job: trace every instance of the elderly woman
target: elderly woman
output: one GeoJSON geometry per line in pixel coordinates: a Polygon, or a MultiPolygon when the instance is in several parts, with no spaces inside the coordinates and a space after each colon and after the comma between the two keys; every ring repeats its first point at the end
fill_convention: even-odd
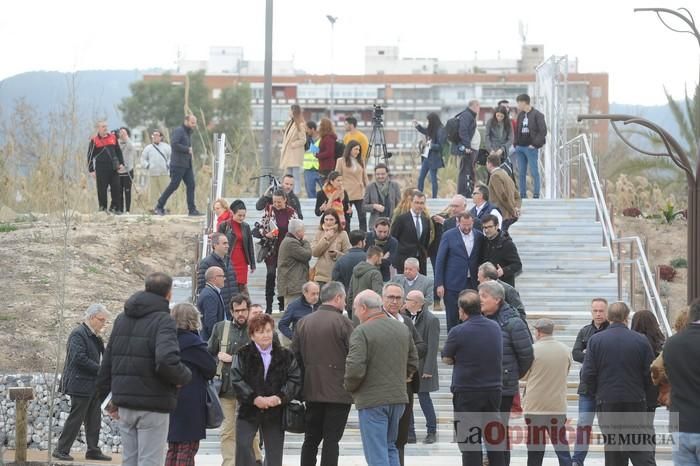
{"type": "Polygon", "coordinates": [[[250,318],[248,322],[248,331],[251,341],[237,351],[234,357],[231,370],[231,382],[234,388],[239,402],[236,429],[236,466],[254,466],[256,462],[253,446],[253,440],[257,431],[261,429],[266,453],[265,462],[266,466],[281,466],[285,433],[282,424],[283,407],[299,393],[301,382],[301,371],[292,353],[273,341],[274,321],[268,314],[261,314],[250,318]]]}
{"type": "Polygon", "coordinates": [[[176,323],[180,355],[183,362],[190,370],[192,374],[191,382],[179,389],[176,410],[170,414],[168,438],[168,448],[165,466],[187,466],[195,464],[194,459],[199,447],[200,440],[206,438],[206,387],[207,381],[213,378],[216,373],[217,362],[208,352],[207,345],[200,337],[198,331],[201,327],[200,314],[196,307],[188,303],[176,304],[171,311],[171,315],[176,323]]]}
{"type": "Polygon", "coordinates": [[[340,220],[336,211],[332,210],[327,210],[322,217],[316,236],[312,244],[312,255],[318,259],[315,265],[315,275],[314,280],[321,286],[330,281],[331,281],[332,272],[337,259],[344,255],[351,247],[348,235],[346,231],[342,229],[340,220]]]}

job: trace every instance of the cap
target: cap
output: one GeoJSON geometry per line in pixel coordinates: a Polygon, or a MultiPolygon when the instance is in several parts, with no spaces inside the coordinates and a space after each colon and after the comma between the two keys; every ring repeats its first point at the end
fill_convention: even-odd
{"type": "Polygon", "coordinates": [[[543,318],[538,320],[534,323],[534,328],[539,330],[546,334],[552,334],[554,329],[554,323],[551,319],[543,318]]]}

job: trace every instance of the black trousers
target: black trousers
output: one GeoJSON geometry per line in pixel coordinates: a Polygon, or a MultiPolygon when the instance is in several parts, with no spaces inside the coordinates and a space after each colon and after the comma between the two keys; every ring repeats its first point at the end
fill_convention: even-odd
{"type": "MultiPolygon", "coordinates": [[[[505,432],[508,433],[510,417],[511,408],[513,403],[514,395],[507,396],[503,395],[501,398],[500,406],[501,420],[505,428],[505,432]]],[[[510,466],[510,448],[511,448],[509,436],[507,436],[506,442],[506,447],[504,453],[504,462],[505,466],[510,466]]]]}
{"type": "Polygon", "coordinates": [[[120,193],[120,199],[122,210],[122,212],[130,212],[131,202],[131,193],[132,183],[134,172],[132,169],[129,173],[120,173],[120,182],[121,186],[120,193]]]}
{"type": "Polygon", "coordinates": [[[192,166],[188,167],[170,167],[170,173],[171,181],[162,194],[157,203],[157,207],[163,209],[165,206],[169,197],[177,190],[181,182],[185,182],[186,190],[188,210],[190,213],[196,211],[195,200],[195,178],[192,166]]]}
{"type": "Polygon", "coordinates": [[[101,428],[101,415],[100,402],[97,396],[89,397],[71,396],[71,409],[58,441],[57,448],[59,452],[68,454],[80,431],[81,425],[85,424],[87,451],[89,453],[99,453],[100,449],[98,445],[100,428],[101,428]]]}
{"type": "MultiPolygon", "coordinates": [[[[363,198],[362,199],[350,201],[350,205],[354,205],[358,217],[359,223],[359,229],[366,233],[367,229],[367,214],[363,210],[363,198]]],[[[348,226],[349,229],[349,223],[348,226]]]]}
{"type": "MultiPolygon", "coordinates": [[[[401,466],[404,466],[404,455],[405,445],[407,444],[411,417],[413,416],[414,394],[409,383],[407,385],[407,390],[409,402],[405,407],[403,414],[399,420],[398,433],[396,444],[399,453],[399,457],[401,466]]],[[[416,372],[413,377],[419,376],[416,372]]]]}
{"type": "MultiPolygon", "coordinates": [[[[646,401],[639,402],[616,402],[612,403],[598,402],[596,409],[602,434],[606,437],[610,436],[614,438],[623,431],[653,435],[654,431],[647,410],[646,401]]],[[[656,464],[654,456],[654,448],[648,444],[639,446],[635,445],[626,451],[622,445],[612,445],[606,441],[604,446],[605,458],[605,466],[627,466],[629,461],[634,466],[652,466],[656,464]]]]}
{"type": "Polygon", "coordinates": [[[528,429],[527,447],[528,451],[527,462],[527,466],[541,466],[544,458],[548,437],[556,453],[558,460],[560,466],[571,466],[572,462],[567,436],[565,415],[537,415],[527,414],[525,419],[530,421],[528,429]]]}
{"type": "Polygon", "coordinates": [[[336,403],[306,402],[305,427],[305,436],[301,451],[301,466],[316,466],[319,443],[323,440],[323,445],[320,466],[337,466],[339,455],[339,442],[343,436],[351,406],[347,404],[336,403]]]}
{"type": "Polygon", "coordinates": [[[261,415],[252,419],[241,419],[240,417],[236,419],[236,443],[235,466],[256,466],[256,459],[253,447],[254,438],[258,431],[261,430],[261,436],[264,442],[265,454],[265,466],[282,466],[284,438],[285,432],[282,427],[282,412],[280,409],[276,415],[261,415]]]}
{"type": "Polygon", "coordinates": [[[473,150],[471,153],[460,156],[459,170],[457,188],[458,194],[463,195],[469,199],[471,199],[471,193],[475,184],[474,161],[476,153],[473,150]]]}
{"type": "MultiPolygon", "coordinates": [[[[480,434],[474,444],[471,435],[472,427],[478,427],[482,432],[486,425],[495,420],[496,413],[498,413],[501,401],[501,393],[499,389],[490,391],[458,392],[453,393],[453,403],[456,435],[462,455],[462,466],[481,466],[483,461],[482,448],[482,438],[480,434]],[[463,441],[469,439],[469,444],[463,441]],[[481,417],[478,413],[485,413],[481,417]],[[477,422],[477,426],[472,425],[477,422]]],[[[504,453],[498,446],[488,445],[486,447],[489,466],[504,466],[504,453]]]]}
{"type": "Polygon", "coordinates": [[[100,210],[107,210],[108,206],[107,199],[107,189],[110,188],[111,203],[108,209],[115,211],[121,211],[121,192],[120,177],[117,171],[113,170],[105,170],[97,168],[96,173],[96,183],[99,206],[100,210]]]}
{"type": "MultiPolygon", "coordinates": [[[[267,268],[265,293],[266,299],[266,313],[271,315],[273,302],[276,290],[277,257],[278,256],[271,256],[265,259],[266,268],[267,268]]],[[[278,295],[279,312],[281,312],[285,309],[284,304],[284,297],[278,295]]]]}

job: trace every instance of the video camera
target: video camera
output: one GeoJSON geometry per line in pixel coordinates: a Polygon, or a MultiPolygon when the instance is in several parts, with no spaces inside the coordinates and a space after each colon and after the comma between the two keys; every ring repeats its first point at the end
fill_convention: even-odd
{"type": "Polygon", "coordinates": [[[384,110],[381,105],[375,104],[373,106],[373,118],[372,120],[374,124],[381,124],[383,121],[384,110]]]}

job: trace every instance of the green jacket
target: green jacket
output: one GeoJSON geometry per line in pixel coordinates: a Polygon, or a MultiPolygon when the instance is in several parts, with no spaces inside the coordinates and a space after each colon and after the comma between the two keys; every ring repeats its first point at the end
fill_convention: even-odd
{"type": "Polygon", "coordinates": [[[352,308],[354,297],[362,291],[367,290],[373,290],[381,296],[384,283],[382,275],[379,266],[375,266],[365,261],[357,264],[353,269],[349,289],[346,297],[348,309],[352,308]]]}
{"type": "MultiPolygon", "coordinates": [[[[220,347],[223,336],[224,325],[230,325],[228,345],[224,352],[233,355],[238,349],[246,344],[250,341],[248,333],[248,325],[240,326],[230,321],[222,321],[215,324],[208,342],[208,351],[218,360],[217,356],[220,351],[220,347]]],[[[222,363],[221,372],[222,387],[221,390],[222,397],[229,398],[235,398],[235,393],[230,383],[231,363],[222,363]]]]}
{"type": "Polygon", "coordinates": [[[358,326],[353,332],[350,338],[350,348],[346,361],[344,386],[352,395],[357,409],[362,409],[391,404],[407,404],[406,380],[417,370],[418,364],[417,350],[407,326],[400,322],[389,318],[384,313],[358,326]]]}
{"type": "Polygon", "coordinates": [[[277,291],[278,295],[283,296],[301,294],[303,285],[309,280],[309,262],[312,256],[311,244],[305,239],[300,240],[290,233],[281,242],[279,250],[277,266],[277,291]]]}

